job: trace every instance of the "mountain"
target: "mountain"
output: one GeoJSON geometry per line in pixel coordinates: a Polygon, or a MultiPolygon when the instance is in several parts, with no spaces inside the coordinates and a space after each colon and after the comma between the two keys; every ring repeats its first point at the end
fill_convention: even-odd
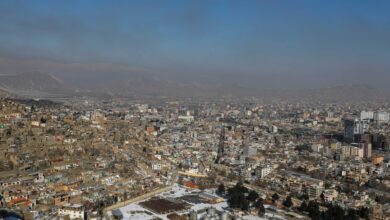
{"type": "Polygon", "coordinates": [[[366,101],[389,100],[390,94],[366,85],[345,85],[326,88],[300,89],[272,89],[250,88],[233,84],[208,85],[196,83],[178,83],[163,80],[146,78],[139,78],[129,81],[113,81],[91,87],[91,91],[106,91],[110,96],[117,97],[143,97],[147,96],[154,97],[174,97],[178,98],[191,97],[199,97],[218,98],[225,97],[240,98],[255,97],[265,101],[282,101],[286,100],[293,101],[312,101],[335,102],[351,102],[366,101]]]}
{"type": "Polygon", "coordinates": [[[242,99],[250,97],[254,97],[266,102],[275,101],[290,101],[294,102],[303,101],[342,102],[375,101],[380,100],[390,101],[390,94],[366,85],[345,85],[326,88],[301,89],[273,89],[251,88],[235,84],[223,84],[213,85],[201,84],[196,82],[188,83],[181,83],[177,82],[150,76],[133,75],[131,80],[113,81],[78,88],[63,82],[52,75],[39,72],[12,75],[0,75],[0,96],[2,90],[7,94],[13,94],[19,97],[30,98],[37,98],[54,99],[65,98],[70,99],[74,98],[91,99],[124,98],[160,98],[164,97],[179,98],[195,97],[210,98],[235,98],[242,99]]]}
{"type": "Polygon", "coordinates": [[[8,97],[11,95],[9,93],[5,91],[0,89],[0,98],[8,97]]]}
{"type": "Polygon", "coordinates": [[[32,73],[27,73],[12,75],[0,75],[0,89],[5,91],[22,97],[39,98],[57,97],[69,95],[73,93],[75,89],[70,86],[65,84],[61,81],[53,76],[49,74],[38,72],[30,72],[32,73]]]}

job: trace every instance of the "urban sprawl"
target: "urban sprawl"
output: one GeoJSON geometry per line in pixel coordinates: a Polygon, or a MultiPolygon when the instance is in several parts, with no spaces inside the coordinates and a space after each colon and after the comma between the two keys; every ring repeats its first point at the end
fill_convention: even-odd
{"type": "Polygon", "coordinates": [[[5,99],[0,99],[0,188],[1,216],[16,219],[168,219],[176,220],[249,219],[390,219],[390,134],[389,119],[390,106],[382,103],[294,103],[284,102],[264,103],[248,100],[230,102],[223,100],[195,100],[165,101],[145,103],[116,100],[104,101],[83,101],[64,103],[46,101],[5,99]]]}

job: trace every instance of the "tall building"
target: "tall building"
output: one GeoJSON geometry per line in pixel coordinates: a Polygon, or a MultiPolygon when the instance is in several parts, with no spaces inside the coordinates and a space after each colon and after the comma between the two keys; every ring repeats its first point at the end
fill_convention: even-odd
{"type": "Polygon", "coordinates": [[[390,120],[390,114],[389,112],[381,111],[362,111],[360,114],[360,120],[364,120],[373,121],[377,123],[388,123],[390,120]]]}
{"type": "Polygon", "coordinates": [[[377,123],[388,123],[390,118],[390,116],[388,112],[375,112],[374,115],[374,121],[377,123]]]}
{"type": "Polygon", "coordinates": [[[369,125],[367,121],[363,120],[355,120],[354,127],[354,135],[359,134],[361,135],[367,132],[368,132],[369,128],[369,125]]]}
{"type": "Polygon", "coordinates": [[[369,131],[369,125],[367,120],[361,120],[357,119],[355,120],[345,120],[344,123],[344,135],[347,141],[352,142],[355,140],[355,135],[361,135],[369,131]]]}
{"type": "Polygon", "coordinates": [[[345,139],[349,142],[352,142],[354,139],[354,121],[352,120],[345,120],[344,123],[344,135],[345,139]]]}
{"type": "Polygon", "coordinates": [[[341,149],[341,153],[343,158],[354,158],[358,157],[359,158],[363,158],[364,156],[364,150],[362,148],[355,146],[342,146],[341,149]]]}
{"type": "Polygon", "coordinates": [[[371,158],[372,154],[372,144],[367,142],[361,142],[363,143],[359,143],[359,146],[362,150],[363,148],[363,157],[367,159],[371,158]]]}
{"type": "Polygon", "coordinates": [[[362,111],[360,114],[360,120],[374,120],[374,112],[372,111],[362,111]]]}

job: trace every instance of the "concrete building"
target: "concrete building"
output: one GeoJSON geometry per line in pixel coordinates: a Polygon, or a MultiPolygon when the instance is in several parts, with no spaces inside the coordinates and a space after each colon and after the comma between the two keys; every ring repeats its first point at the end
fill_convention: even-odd
{"type": "Polygon", "coordinates": [[[353,142],[355,139],[355,135],[361,135],[369,131],[369,125],[367,120],[361,120],[355,119],[357,120],[345,120],[344,123],[344,135],[346,139],[346,141],[353,142]]]}
{"type": "Polygon", "coordinates": [[[374,112],[372,111],[362,111],[360,114],[360,120],[367,120],[371,121],[374,120],[374,112]]]}
{"type": "Polygon", "coordinates": [[[375,112],[374,115],[374,121],[377,123],[388,123],[390,118],[390,114],[387,112],[375,112]]]}
{"type": "Polygon", "coordinates": [[[271,166],[267,165],[268,166],[260,166],[256,168],[255,173],[256,177],[260,179],[262,179],[266,177],[268,175],[273,171],[273,168],[271,166]]]}
{"type": "Polygon", "coordinates": [[[314,184],[315,185],[309,185],[311,186],[307,187],[307,193],[309,197],[310,198],[314,199],[319,197],[323,191],[323,187],[322,187],[318,185],[314,184]]]}
{"type": "Polygon", "coordinates": [[[372,144],[370,143],[364,142],[366,143],[359,143],[359,147],[363,150],[363,157],[367,159],[371,158],[372,154],[372,144]]]}

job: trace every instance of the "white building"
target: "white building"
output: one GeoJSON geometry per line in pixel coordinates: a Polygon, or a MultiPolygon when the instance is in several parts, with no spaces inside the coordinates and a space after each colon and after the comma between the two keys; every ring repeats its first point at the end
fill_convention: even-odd
{"type": "Polygon", "coordinates": [[[180,120],[189,121],[189,122],[194,121],[194,116],[185,116],[182,115],[178,116],[179,121],[180,120]]]}
{"type": "Polygon", "coordinates": [[[157,162],[153,162],[155,163],[152,163],[152,170],[162,170],[162,164],[157,162]]]}
{"type": "Polygon", "coordinates": [[[360,114],[360,120],[374,120],[374,112],[372,111],[362,111],[360,114]]]}
{"type": "Polygon", "coordinates": [[[367,121],[361,120],[355,120],[354,127],[354,134],[363,134],[367,132],[368,132],[369,128],[369,125],[367,121]]]}
{"type": "Polygon", "coordinates": [[[323,147],[324,149],[323,145],[319,144],[316,144],[312,145],[312,150],[315,152],[319,152],[323,151],[323,147]]]}
{"type": "Polygon", "coordinates": [[[388,123],[390,118],[389,113],[387,112],[375,112],[374,115],[374,121],[377,123],[388,123]]]}
{"type": "Polygon", "coordinates": [[[268,166],[260,166],[256,168],[255,173],[256,177],[260,178],[261,179],[265,178],[268,175],[273,171],[273,168],[271,166],[267,165],[268,166]]]}
{"type": "Polygon", "coordinates": [[[61,215],[65,216],[69,216],[70,219],[84,219],[84,207],[80,204],[65,204],[59,209],[58,214],[61,215]]]}
{"type": "Polygon", "coordinates": [[[269,129],[271,133],[277,133],[278,131],[278,127],[273,125],[272,126],[271,125],[269,129]]]}

